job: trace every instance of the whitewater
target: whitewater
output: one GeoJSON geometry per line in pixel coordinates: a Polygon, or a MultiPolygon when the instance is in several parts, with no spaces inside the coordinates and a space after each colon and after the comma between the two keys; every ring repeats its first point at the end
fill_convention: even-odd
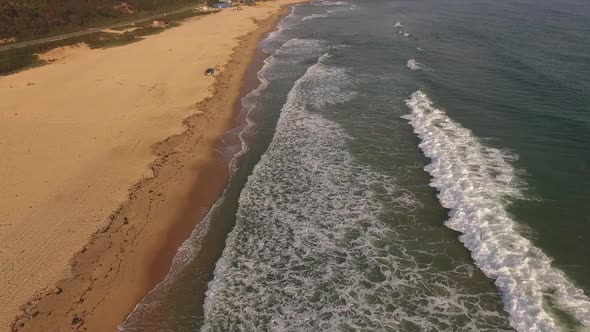
{"type": "Polygon", "coordinates": [[[322,116],[322,110],[355,99],[354,81],[343,68],[329,65],[332,54],[328,52],[319,58],[293,86],[282,109],[274,137],[267,151],[255,168],[242,192],[235,228],[231,232],[208,289],[205,307],[204,331],[233,330],[275,330],[408,329],[422,327],[441,332],[450,325],[461,331],[485,328],[504,329],[503,317],[486,304],[493,294],[475,293],[463,288],[457,280],[468,278],[473,272],[468,265],[459,266],[442,271],[420,261],[431,261],[440,254],[439,242],[414,249],[412,233],[418,225],[402,225],[397,229],[391,226],[391,220],[382,213],[410,216],[419,204],[410,192],[397,186],[394,179],[357,162],[347,150],[347,140],[351,139],[339,125],[322,116]]]}
{"type": "Polygon", "coordinates": [[[375,0],[370,3],[351,1],[319,1],[295,6],[259,46],[258,67],[249,73],[253,88],[244,98],[233,140],[237,146],[219,152],[234,157],[230,164],[232,177],[226,191],[179,251],[169,276],[138,305],[121,330],[290,331],[587,331],[590,325],[587,233],[588,164],[587,105],[588,72],[585,43],[590,27],[579,10],[525,0],[516,4],[471,0],[414,2],[375,0]],[[538,19],[558,9],[549,29],[538,19]]]}
{"type": "Polygon", "coordinates": [[[579,323],[590,329],[590,299],[566,278],[563,272],[551,266],[551,259],[515,230],[518,226],[507,211],[510,201],[523,198],[523,183],[517,171],[510,163],[517,157],[508,152],[484,145],[470,131],[448,117],[443,110],[436,108],[425,93],[417,91],[405,102],[412,112],[405,116],[422,142],[418,145],[431,162],[425,169],[432,177],[431,185],[439,191],[438,198],[442,205],[451,210],[449,218],[445,223],[449,228],[461,232],[460,240],[471,251],[474,261],[485,274],[494,280],[502,295],[506,311],[510,313],[510,325],[520,331],[557,331],[559,324],[556,312],[548,308],[553,304],[560,310],[572,314],[579,323]]]}

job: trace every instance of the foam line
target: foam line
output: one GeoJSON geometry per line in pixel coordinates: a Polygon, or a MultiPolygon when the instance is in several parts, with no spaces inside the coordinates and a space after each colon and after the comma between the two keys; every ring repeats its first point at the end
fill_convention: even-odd
{"type": "Polygon", "coordinates": [[[488,277],[494,280],[501,293],[506,310],[510,315],[510,326],[520,331],[557,331],[560,324],[555,314],[551,313],[546,299],[550,297],[560,310],[568,313],[586,328],[590,328],[590,300],[583,292],[569,281],[563,272],[551,265],[551,259],[515,230],[516,223],[506,209],[509,202],[523,197],[523,183],[512,163],[516,156],[492,147],[484,146],[473,133],[448,117],[443,110],[436,108],[425,93],[417,91],[405,102],[412,112],[406,117],[421,141],[419,147],[432,162],[424,169],[432,175],[431,185],[438,190],[439,201],[446,208],[450,209],[449,218],[445,223],[448,227],[462,233],[460,239],[470,251],[475,262],[488,277]]]}
{"type": "Polygon", "coordinates": [[[235,228],[229,235],[222,256],[218,262],[207,292],[203,331],[307,330],[418,330],[443,331],[453,325],[455,331],[498,330],[507,328],[503,314],[496,310],[496,294],[477,293],[463,287],[460,280],[469,279],[473,267],[461,265],[442,271],[430,264],[442,251],[428,248],[408,249],[415,240],[415,233],[403,234],[401,229],[392,228],[381,212],[391,216],[392,211],[410,216],[419,204],[409,192],[397,186],[395,179],[358,162],[348,150],[348,136],[344,129],[322,115],[324,111],[355,98],[355,82],[345,69],[332,66],[330,54],[325,54],[294,83],[281,110],[274,137],[268,149],[254,169],[240,196],[235,228]]]}

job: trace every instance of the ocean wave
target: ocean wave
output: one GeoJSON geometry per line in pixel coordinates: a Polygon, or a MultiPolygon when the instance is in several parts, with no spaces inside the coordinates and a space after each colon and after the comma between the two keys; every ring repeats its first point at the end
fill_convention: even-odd
{"type": "Polygon", "coordinates": [[[300,59],[301,57],[312,56],[325,47],[325,41],[316,39],[308,39],[292,38],[286,42],[270,56],[265,59],[263,67],[258,71],[257,76],[260,83],[257,88],[253,90],[241,99],[242,108],[246,111],[245,121],[246,123],[239,133],[239,137],[241,142],[241,150],[235,154],[230,163],[230,170],[233,175],[237,168],[237,162],[240,157],[248,152],[249,148],[246,141],[246,136],[252,134],[255,126],[252,116],[256,106],[256,100],[269,85],[274,80],[281,78],[282,76],[272,69],[277,67],[292,64],[294,60],[288,58],[300,59]]]}
{"type": "Polygon", "coordinates": [[[316,54],[320,48],[323,48],[325,44],[325,41],[318,39],[292,38],[285,42],[276,52],[277,55],[282,54],[286,54],[291,56],[296,55],[305,55],[316,54]]]}
{"type": "Polygon", "coordinates": [[[301,16],[297,15],[297,8],[302,5],[295,5],[290,8],[290,13],[281,20],[274,31],[270,32],[268,36],[263,40],[259,44],[262,50],[267,53],[271,53],[273,52],[286,41],[289,39],[289,38],[285,32],[292,29],[298,25],[302,22],[301,16]]]}
{"type": "Polygon", "coordinates": [[[423,65],[415,60],[416,59],[412,59],[408,60],[406,65],[409,69],[414,70],[419,70],[424,69],[423,65]]]}
{"type": "Polygon", "coordinates": [[[292,36],[289,36],[288,31],[298,26],[303,22],[312,19],[324,17],[328,17],[328,15],[339,10],[337,9],[326,10],[327,14],[313,14],[305,16],[301,15],[298,10],[303,4],[299,4],[291,7],[290,13],[281,20],[274,31],[270,32],[266,38],[259,43],[259,47],[266,53],[270,54],[282,46],[285,42],[289,41],[292,36]]]}
{"type": "Polygon", "coordinates": [[[493,308],[495,294],[472,294],[463,289],[459,281],[470,277],[472,268],[466,264],[443,271],[434,268],[430,263],[442,254],[440,249],[412,248],[416,233],[403,234],[401,228],[391,227],[391,219],[381,219],[384,211],[409,217],[420,205],[411,193],[396,185],[396,180],[358,162],[348,149],[348,135],[342,127],[322,115],[324,111],[356,98],[355,82],[345,69],[331,65],[331,55],[327,52],[294,83],[281,110],[274,137],[268,149],[254,169],[241,193],[235,226],[228,238],[207,293],[203,331],[262,330],[408,330],[421,328],[439,332],[453,325],[456,331],[471,331],[478,327],[498,329],[504,327],[504,317],[493,308]]]}
{"type": "Polygon", "coordinates": [[[308,16],[306,16],[301,20],[304,21],[312,19],[321,18],[329,17],[329,15],[327,14],[312,14],[308,16]]]}
{"type": "Polygon", "coordinates": [[[340,6],[351,5],[351,3],[344,1],[333,1],[325,0],[327,1],[322,1],[316,4],[319,4],[317,5],[330,6],[340,6]]]}
{"type": "Polygon", "coordinates": [[[354,11],[356,9],[356,5],[350,5],[352,6],[344,7],[337,7],[333,9],[326,10],[327,13],[330,14],[334,14],[344,12],[354,11]]]}
{"type": "Polygon", "coordinates": [[[461,233],[460,239],[469,250],[476,264],[493,281],[501,292],[506,311],[510,314],[510,326],[520,331],[558,331],[560,324],[559,314],[554,313],[551,308],[555,308],[561,314],[565,313],[587,328],[590,328],[590,299],[578,288],[569,281],[561,270],[551,266],[551,259],[528,240],[515,231],[517,225],[506,209],[510,201],[523,198],[523,183],[517,171],[511,164],[516,156],[501,150],[483,145],[473,133],[448,117],[445,112],[434,107],[432,102],[424,92],[417,91],[405,102],[412,112],[406,116],[421,141],[419,147],[432,162],[424,169],[432,175],[431,185],[437,189],[440,203],[446,208],[450,209],[449,218],[445,223],[448,227],[461,233]]]}

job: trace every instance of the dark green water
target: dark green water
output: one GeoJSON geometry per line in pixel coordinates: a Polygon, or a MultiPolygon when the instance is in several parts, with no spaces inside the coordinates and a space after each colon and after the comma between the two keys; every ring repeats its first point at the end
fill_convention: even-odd
{"type": "Polygon", "coordinates": [[[533,331],[584,330],[590,328],[590,248],[584,244],[590,239],[590,61],[590,4],[579,0],[554,2],[465,0],[385,1],[317,2],[298,6],[260,46],[260,56],[266,59],[258,75],[262,85],[243,99],[243,126],[236,129],[243,144],[231,167],[236,171],[224,195],[181,249],[168,279],[143,300],[124,325],[122,330],[291,331],[309,330],[348,331],[489,331],[508,330],[533,331]]]}

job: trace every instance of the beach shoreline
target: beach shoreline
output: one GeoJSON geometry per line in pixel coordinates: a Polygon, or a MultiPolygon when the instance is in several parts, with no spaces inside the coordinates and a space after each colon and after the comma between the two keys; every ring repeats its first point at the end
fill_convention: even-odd
{"type": "MultiPolygon", "coordinates": [[[[185,111],[189,114],[178,132],[150,146],[151,159],[147,173],[143,169],[141,179],[123,196],[123,202],[99,227],[95,227],[84,247],[71,251],[76,254],[69,262],[69,271],[67,275],[54,274],[43,287],[28,292],[30,300],[18,311],[14,306],[23,296],[11,298],[13,308],[8,308],[0,318],[12,320],[12,330],[115,330],[141,299],[166,276],[178,248],[189,235],[222,192],[229,178],[228,162],[231,158],[220,154],[218,149],[223,146],[219,139],[236,125],[236,110],[243,92],[242,80],[254,57],[258,42],[274,28],[289,6],[300,1],[289,0],[265,3],[253,8],[246,7],[243,22],[235,23],[242,26],[254,23],[254,28],[248,26],[234,44],[223,45],[230,48],[228,62],[220,64],[213,83],[207,92],[193,97],[197,103],[185,111]]],[[[205,19],[214,21],[218,15],[191,20],[183,26],[205,19]]],[[[68,65],[67,57],[60,63],[47,66],[68,65]]],[[[225,16],[238,14],[226,11],[225,16]]]]}

